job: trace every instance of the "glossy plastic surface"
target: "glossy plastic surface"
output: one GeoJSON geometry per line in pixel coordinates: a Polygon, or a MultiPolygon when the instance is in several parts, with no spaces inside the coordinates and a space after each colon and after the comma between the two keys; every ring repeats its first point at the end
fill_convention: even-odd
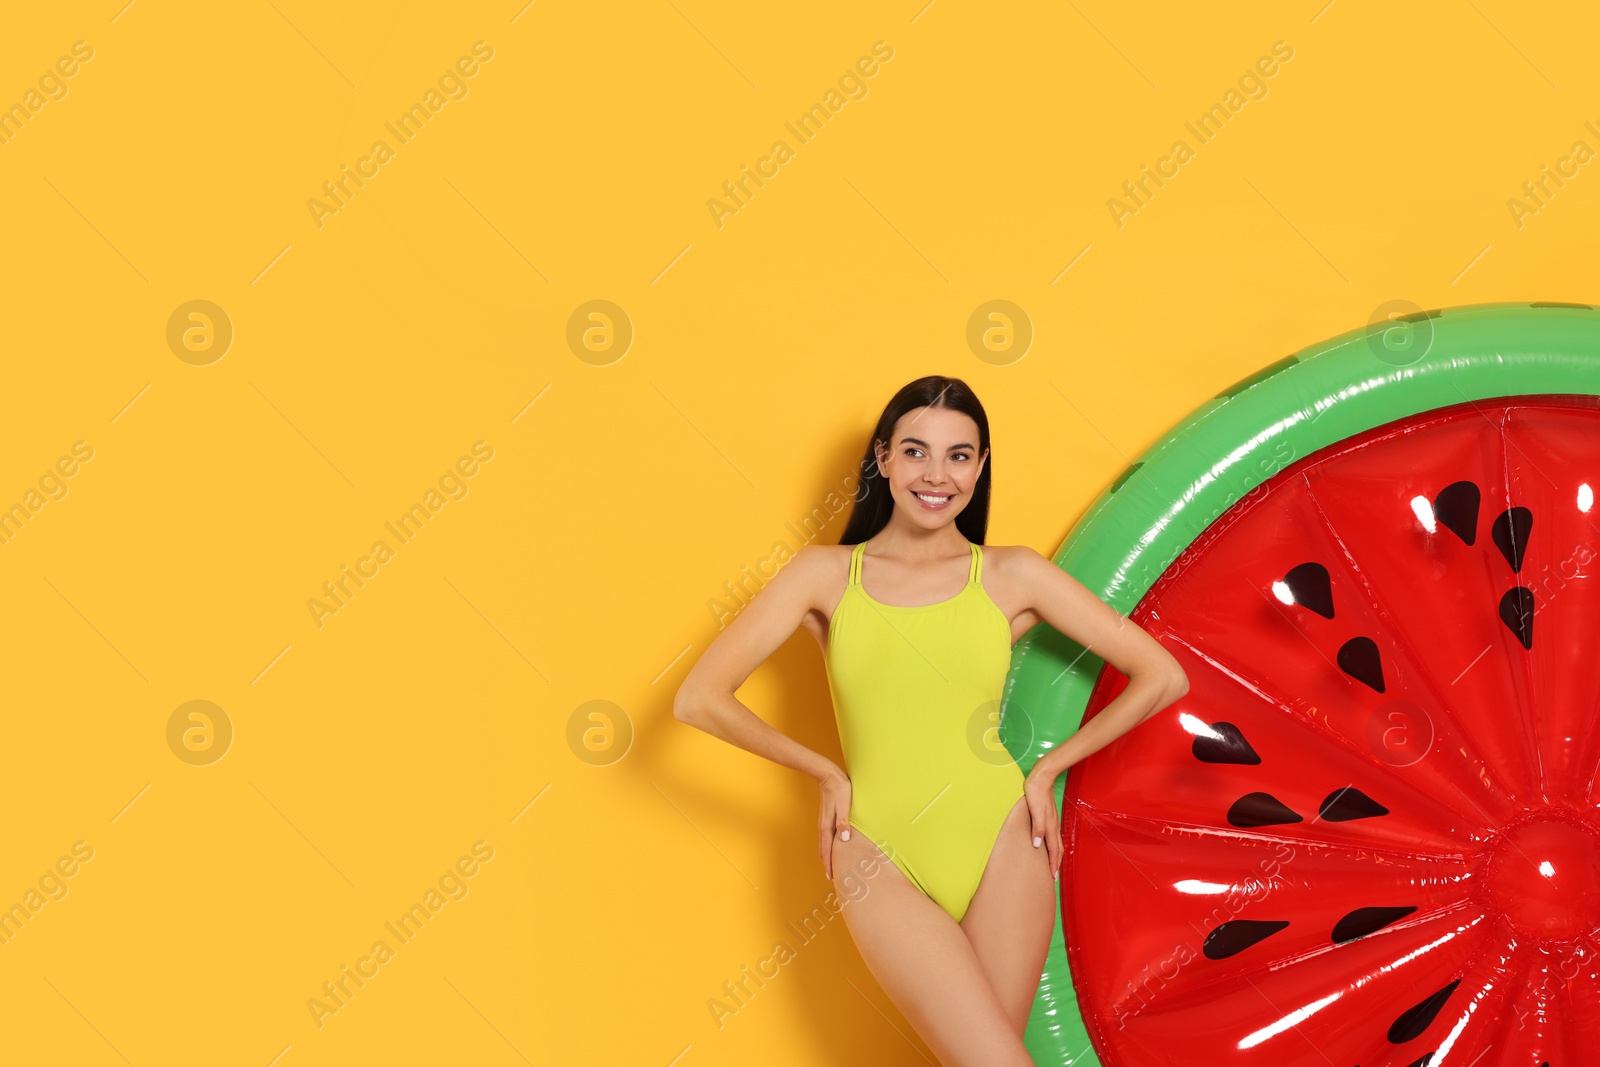
{"type": "MultiPolygon", "coordinates": [[[[1600,949],[1600,839],[1592,791],[1600,754],[1600,673],[1589,667],[1600,614],[1593,488],[1600,486],[1600,401],[1580,406],[1470,404],[1410,420],[1293,467],[1182,555],[1131,615],[1181,660],[1191,692],[1090,759],[1068,782],[1073,863],[1063,908],[1084,1011],[1102,1025],[1108,1063],[1409,1063],[1443,1050],[1431,1063],[1509,1063],[1572,1062],[1571,1048],[1600,1049],[1600,1020],[1572,1012],[1570,983],[1546,980],[1580,970],[1600,949]]],[[[1092,718],[1127,682],[1105,671],[1087,710],[1092,718]]]]}
{"type": "MultiPolygon", "coordinates": [[[[1576,1050],[1600,1047],[1600,839],[1591,791],[1600,757],[1600,673],[1588,669],[1600,620],[1593,491],[1600,481],[1600,317],[1590,310],[1498,306],[1447,310],[1428,317],[1427,351],[1406,361],[1359,331],[1287,361],[1277,374],[1226,393],[1155,445],[1077,526],[1055,561],[1154,633],[1185,666],[1189,694],[1067,775],[1061,933],[1072,952],[1051,950],[1027,1040],[1039,1064],[1338,1063],[1583,1063],[1576,1050]]],[[[1119,693],[1126,679],[1047,626],[1018,643],[1001,730],[1024,767],[1119,693]]]]}

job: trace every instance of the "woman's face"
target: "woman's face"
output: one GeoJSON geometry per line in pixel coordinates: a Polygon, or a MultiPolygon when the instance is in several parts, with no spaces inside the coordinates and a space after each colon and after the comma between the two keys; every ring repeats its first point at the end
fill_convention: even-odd
{"type": "Polygon", "coordinates": [[[881,443],[877,450],[879,467],[887,479],[896,509],[918,525],[933,529],[952,521],[968,503],[987,456],[978,452],[978,426],[970,416],[947,408],[922,407],[906,412],[896,423],[887,449],[881,443]]]}

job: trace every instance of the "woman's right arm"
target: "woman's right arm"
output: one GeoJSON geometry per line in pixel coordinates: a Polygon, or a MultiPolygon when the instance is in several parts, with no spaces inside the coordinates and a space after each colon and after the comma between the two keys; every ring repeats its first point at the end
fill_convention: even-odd
{"type": "Polygon", "coordinates": [[[815,546],[804,546],[757,594],[729,626],[716,636],[688,673],[674,697],[674,717],[748,751],[804,773],[823,783],[847,776],[837,764],[770,726],[734,696],[752,672],[798,630],[808,610],[826,608],[818,602],[835,568],[826,553],[815,546]]]}
{"type": "Polygon", "coordinates": [[[734,696],[750,674],[794,633],[810,610],[824,611],[826,591],[840,588],[838,563],[816,547],[804,546],[757,594],[731,624],[714,639],[686,676],[674,699],[674,716],[736,746],[812,776],[820,785],[818,847],[825,877],[833,878],[832,857],[835,837],[848,840],[851,784],[846,772],[831,760],[811,750],[766,723],[734,696]]]}

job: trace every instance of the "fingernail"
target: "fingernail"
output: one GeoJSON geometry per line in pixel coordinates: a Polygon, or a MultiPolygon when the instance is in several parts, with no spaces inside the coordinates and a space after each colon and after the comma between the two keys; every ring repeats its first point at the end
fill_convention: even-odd
{"type": "Polygon", "coordinates": [[[848,829],[843,832],[841,836],[843,840],[848,841],[850,837],[850,832],[848,829]]]}
{"type": "Polygon", "coordinates": [[[1054,880],[1059,883],[1059,869],[1054,874],[1054,880]]]}
{"type": "Polygon", "coordinates": [[[1036,849],[1042,845],[1042,837],[1036,835],[1033,839],[1033,845],[1036,849]]]}

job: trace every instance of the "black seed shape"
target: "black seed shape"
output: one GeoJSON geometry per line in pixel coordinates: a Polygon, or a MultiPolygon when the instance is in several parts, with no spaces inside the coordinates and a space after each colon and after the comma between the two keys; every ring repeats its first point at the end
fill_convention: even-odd
{"type": "Polygon", "coordinates": [[[1227,814],[1228,823],[1237,827],[1247,828],[1298,822],[1303,818],[1267,792],[1252,792],[1241,797],[1231,806],[1227,814]]]}
{"type": "Polygon", "coordinates": [[[1408,1067],[1429,1067],[1437,1053],[1436,1051],[1427,1053],[1407,1066],[1408,1067]]]}
{"type": "Polygon", "coordinates": [[[1202,762],[1218,764],[1240,764],[1257,765],[1261,763],[1261,759],[1236,726],[1226,722],[1209,723],[1212,736],[1196,736],[1192,744],[1193,755],[1202,762]]]}
{"type": "Polygon", "coordinates": [[[1231,920],[1221,924],[1206,937],[1203,946],[1203,953],[1209,959],[1218,960],[1230,957],[1264,940],[1289,925],[1288,921],[1231,920]]]}
{"type": "Polygon", "coordinates": [[[1517,586],[1506,592],[1501,599],[1499,605],[1499,614],[1502,621],[1515,635],[1526,650],[1531,650],[1535,604],[1535,596],[1532,591],[1524,587],[1517,586]]]}
{"type": "Polygon", "coordinates": [[[1386,691],[1382,672],[1381,655],[1375,642],[1367,637],[1361,636],[1348,640],[1339,650],[1336,657],[1339,667],[1349,675],[1380,693],[1386,691]]]}
{"type": "Polygon", "coordinates": [[[1401,1044],[1419,1037],[1432,1023],[1460,982],[1458,978],[1419,1003],[1403,1012],[1390,1027],[1386,1038],[1392,1044],[1401,1044]]]}
{"type": "Polygon", "coordinates": [[[1498,516],[1492,525],[1492,538],[1514,572],[1519,573],[1527,547],[1527,543],[1533,517],[1530,509],[1518,506],[1509,508],[1498,516]]]}
{"type": "Polygon", "coordinates": [[[1283,582],[1289,589],[1295,602],[1329,619],[1334,618],[1334,611],[1329,574],[1327,568],[1319,563],[1307,562],[1292,568],[1284,577],[1283,582]]]}
{"type": "Polygon", "coordinates": [[[1332,931],[1331,940],[1335,945],[1348,943],[1375,932],[1418,910],[1416,906],[1400,907],[1364,907],[1352,911],[1339,920],[1332,931]]]}
{"type": "Polygon", "coordinates": [[[1330,793],[1323,801],[1320,807],[1320,814],[1323,819],[1332,822],[1350,821],[1357,819],[1375,817],[1388,814],[1389,810],[1358,789],[1348,786],[1330,793]]]}
{"type": "Polygon", "coordinates": [[[1476,527],[1480,503],[1480,491],[1472,481],[1458,481],[1444,488],[1434,499],[1433,506],[1436,519],[1457,535],[1466,545],[1471,546],[1475,543],[1476,527]]]}

